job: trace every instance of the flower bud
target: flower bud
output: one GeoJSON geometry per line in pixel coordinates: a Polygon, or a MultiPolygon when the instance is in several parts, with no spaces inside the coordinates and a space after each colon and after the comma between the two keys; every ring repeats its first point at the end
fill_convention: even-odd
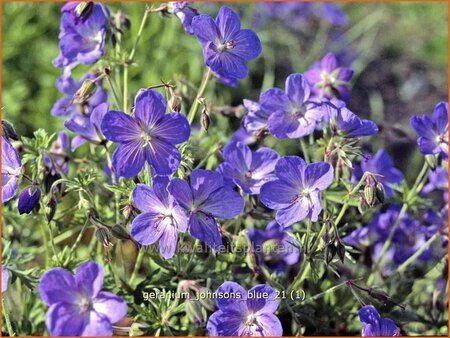
{"type": "Polygon", "coordinates": [[[331,243],[325,247],[325,251],[324,253],[327,266],[331,261],[332,261],[336,254],[336,248],[334,245],[334,243],[331,243]]]}
{"type": "Polygon", "coordinates": [[[366,185],[364,189],[364,197],[369,207],[372,207],[374,205],[376,196],[376,190],[374,186],[370,184],[368,185],[366,185]]]}
{"type": "Polygon", "coordinates": [[[359,197],[358,211],[362,214],[364,214],[364,213],[369,207],[362,193],[361,194],[359,197]]]}
{"type": "Polygon", "coordinates": [[[383,184],[381,182],[377,182],[375,187],[376,191],[376,197],[378,201],[382,204],[384,203],[385,199],[385,192],[383,184]]]}
{"type": "Polygon", "coordinates": [[[435,170],[437,165],[437,159],[436,155],[425,155],[425,160],[430,168],[431,170],[435,170]]]}
{"type": "Polygon", "coordinates": [[[39,188],[35,186],[29,186],[23,190],[19,197],[18,206],[19,215],[24,213],[29,214],[38,204],[41,196],[41,192],[39,188]]]}
{"type": "Polygon", "coordinates": [[[342,263],[343,265],[344,263],[345,255],[346,249],[345,251],[345,247],[339,239],[336,239],[335,243],[336,249],[337,254],[339,258],[342,263]]]}
{"type": "Polygon", "coordinates": [[[56,199],[52,196],[46,204],[45,208],[45,212],[46,218],[49,224],[52,221],[56,211],[57,203],[56,199]]]}
{"type": "Polygon", "coordinates": [[[116,224],[112,226],[111,230],[111,234],[115,237],[122,240],[127,240],[131,239],[131,237],[127,230],[121,225],[120,224],[116,224]]]}
{"type": "Polygon", "coordinates": [[[96,237],[99,242],[102,243],[103,246],[107,248],[111,246],[113,246],[111,235],[111,233],[109,229],[105,227],[97,227],[95,234],[96,237]]]}
{"type": "Polygon", "coordinates": [[[3,120],[2,118],[2,136],[3,136],[9,139],[16,140],[16,141],[19,140],[19,137],[14,128],[12,124],[6,120],[3,120]]]}
{"type": "Polygon", "coordinates": [[[206,109],[203,109],[201,113],[200,121],[202,126],[206,132],[207,131],[208,131],[210,124],[210,118],[209,114],[208,114],[206,109]]]}
{"type": "Polygon", "coordinates": [[[92,2],[80,2],[76,7],[74,11],[77,16],[83,18],[83,19],[87,19],[92,13],[94,8],[94,3],[92,2]]]}
{"type": "Polygon", "coordinates": [[[85,79],[87,80],[84,80],[81,86],[76,92],[73,97],[73,101],[79,103],[87,102],[87,101],[94,93],[96,89],[96,85],[94,81],[89,79],[85,79]]]}

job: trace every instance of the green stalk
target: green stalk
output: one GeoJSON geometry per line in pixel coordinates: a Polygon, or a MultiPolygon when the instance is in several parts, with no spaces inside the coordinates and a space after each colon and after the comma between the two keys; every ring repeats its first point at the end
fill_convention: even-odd
{"type": "Polygon", "coordinates": [[[107,76],[108,82],[110,86],[111,90],[112,91],[115,103],[118,109],[120,109],[120,106],[118,97],[115,86],[110,76],[107,76]]]}
{"type": "Polygon", "coordinates": [[[188,114],[188,120],[191,125],[194,120],[195,116],[198,109],[199,104],[199,100],[203,95],[208,83],[212,73],[211,69],[208,67],[203,76],[202,81],[199,87],[198,92],[194,101],[188,114]]]}
{"type": "Polygon", "coordinates": [[[310,163],[310,158],[307,149],[306,144],[303,138],[300,138],[300,144],[302,151],[304,159],[306,163],[310,163]]]}
{"type": "Polygon", "coordinates": [[[15,336],[15,332],[13,330],[10,319],[9,315],[9,311],[6,306],[6,301],[5,303],[4,299],[2,295],[2,312],[5,318],[6,325],[9,336],[15,336]]]}
{"type": "Polygon", "coordinates": [[[41,225],[40,224],[42,235],[45,253],[45,265],[48,269],[50,267],[51,255],[50,248],[48,243],[47,232],[45,228],[46,227],[44,223],[40,221],[41,225]]]}
{"type": "Polygon", "coordinates": [[[138,272],[140,268],[141,267],[145,252],[144,247],[141,247],[141,248],[137,257],[133,272],[132,273],[132,274],[129,281],[129,284],[132,288],[134,285],[134,283],[137,276],[138,272]]]}
{"type": "Polygon", "coordinates": [[[147,8],[144,13],[144,15],[141,21],[138,33],[136,37],[136,39],[134,43],[128,59],[127,62],[129,64],[133,61],[136,50],[136,48],[140,39],[146,22],[148,18],[148,16],[150,12],[147,8]]]}
{"type": "Polygon", "coordinates": [[[128,95],[128,64],[126,63],[124,64],[123,77],[123,110],[126,114],[128,110],[128,101],[127,103],[128,95]]]}
{"type": "Polygon", "coordinates": [[[410,264],[414,262],[424,251],[428,249],[431,244],[434,243],[435,240],[441,236],[441,234],[437,233],[436,232],[433,236],[428,239],[428,241],[423,244],[418,251],[417,251],[398,267],[397,271],[402,274],[410,264]]]}

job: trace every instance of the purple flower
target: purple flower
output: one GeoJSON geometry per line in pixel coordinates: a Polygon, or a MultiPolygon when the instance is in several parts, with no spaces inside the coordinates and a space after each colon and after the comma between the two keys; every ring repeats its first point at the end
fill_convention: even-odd
{"type": "Polygon", "coordinates": [[[128,178],[138,175],[146,162],[152,166],[156,175],[170,175],[178,168],[181,158],[180,153],[175,145],[186,141],[190,135],[190,126],[184,114],[174,112],[166,114],[166,103],[164,97],[159,93],[153,90],[141,90],[135,98],[135,117],[131,116],[119,111],[110,111],[104,116],[101,126],[102,131],[107,139],[119,144],[113,155],[112,162],[117,175],[128,178]]]}
{"type": "Polygon", "coordinates": [[[92,80],[96,78],[96,74],[89,73],[82,77],[82,78],[78,83],[74,80],[69,72],[65,72],[56,82],[56,86],[60,92],[64,94],[65,96],[57,101],[52,108],[51,114],[58,117],[65,116],[71,116],[77,113],[88,115],[100,104],[107,102],[108,97],[106,91],[97,84],[97,88],[91,97],[85,102],[78,102],[74,101],[74,96],[80,88],[85,80],[92,80]]]}
{"type": "Polygon", "coordinates": [[[74,151],[80,146],[86,142],[91,142],[95,144],[100,144],[105,140],[101,132],[101,123],[105,115],[108,111],[108,103],[102,103],[95,107],[90,115],[81,114],[77,113],[73,114],[69,119],[65,121],[64,126],[71,131],[75,133],[79,134],[72,139],[71,150],[74,151]]]}
{"type": "Polygon", "coordinates": [[[337,5],[333,3],[332,3],[325,2],[320,4],[318,3],[315,5],[321,5],[319,9],[318,10],[318,14],[320,15],[331,24],[337,26],[345,26],[348,22],[348,18],[344,11],[337,5]]]}
{"type": "Polygon", "coordinates": [[[6,267],[2,265],[1,277],[2,279],[2,288],[1,292],[3,293],[7,290],[8,286],[9,278],[9,273],[7,268],[6,267]]]}
{"type": "Polygon", "coordinates": [[[240,142],[234,143],[228,143],[223,152],[224,162],[219,166],[218,170],[223,176],[225,180],[230,180],[242,189],[245,193],[252,194],[259,194],[261,186],[266,182],[275,178],[272,173],[279,158],[279,154],[270,148],[262,147],[253,153],[248,146],[240,142]]]}
{"type": "Polygon", "coordinates": [[[46,318],[46,325],[50,335],[55,336],[112,336],[112,325],[125,317],[127,313],[127,305],[121,298],[109,292],[101,290],[103,284],[104,272],[102,267],[94,261],[80,264],[74,276],[66,270],[61,268],[52,268],[41,277],[39,285],[39,293],[44,303],[49,306],[46,318]]]}
{"type": "Polygon", "coordinates": [[[256,138],[254,134],[248,132],[245,128],[241,126],[238,130],[234,132],[230,138],[230,142],[240,142],[246,144],[251,144],[255,142],[256,138]]]}
{"type": "Polygon", "coordinates": [[[53,62],[55,66],[59,68],[72,67],[78,64],[95,64],[104,54],[105,36],[108,23],[108,11],[105,5],[94,3],[91,14],[82,20],[79,19],[79,15],[75,14],[76,8],[72,5],[62,7],[63,12],[60,25],[59,44],[60,54],[53,62]]]}
{"type": "Polygon", "coordinates": [[[213,313],[210,317],[207,324],[207,328],[209,336],[282,336],[282,328],[281,323],[274,313],[277,309],[279,305],[279,301],[276,296],[276,292],[271,286],[263,284],[257,285],[248,291],[235,282],[224,282],[217,290],[216,306],[220,309],[213,313]]]}
{"type": "Polygon", "coordinates": [[[244,208],[244,200],[240,195],[229,187],[224,185],[222,175],[216,172],[205,170],[196,169],[191,172],[189,184],[185,181],[180,179],[174,179],[169,184],[168,189],[180,206],[189,212],[189,231],[192,236],[200,240],[205,242],[214,249],[219,248],[222,244],[222,240],[215,217],[227,219],[235,217],[242,213],[244,208]]]}
{"type": "Polygon", "coordinates": [[[205,62],[208,67],[215,73],[221,77],[228,79],[240,79],[245,78],[248,74],[248,69],[245,62],[256,58],[261,52],[262,47],[259,38],[252,30],[240,28],[240,20],[236,13],[226,6],[220,8],[216,21],[207,15],[201,15],[195,16],[192,20],[192,25],[193,33],[202,45],[205,62]]]}
{"type": "Polygon", "coordinates": [[[392,197],[394,194],[391,186],[399,186],[403,179],[403,175],[400,170],[394,167],[391,157],[388,154],[384,149],[379,149],[374,157],[367,156],[362,160],[360,165],[355,165],[352,180],[357,183],[362,177],[365,172],[370,172],[376,174],[376,180],[381,183],[382,183],[387,197],[392,197]]]}
{"type": "Polygon", "coordinates": [[[417,143],[422,154],[440,154],[444,160],[448,158],[448,102],[439,102],[435,107],[431,117],[426,115],[418,116],[413,116],[411,119],[411,126],[419,136],[417,143]]]}
{"type": "Polygon", "coordinates": [[[322,106],[324,111],[323,119],[329,122],[333,134],[341,135],[346,138],[351,138],[374,135],[374,134],[378,133],[378,126],[372,121],[360,118],[348,109],[343,101],[335,100],[324,102],[322,106]]]}
{"type": "Polygon", "coordinates": [[[44,154],[43,158],[45,166],[49,169],[51,175],[61,175],[59,174],[67,175],[69,170],[68,159],[67,155],[69,151],[69,136],[64,130],[58,133],[57,139],[52,145],[48,153],[44,154]]]}
{"type": "Polygon", "coordinates": [[[381,319],[380,315],[373,305],[367,305],[358,310],[360,320],[363,324],[362,332],[362,336],[400,336],[400,330],[391,319],[387,318],[381,319]]]}
{"type": "Polygon", "coordinates": [[[254,134],[266,128],[267,128],[267,124],[270,114],[271,113],[262,109],[259,103],[250,100],[244,99],[243,102],[244,106],[247,111],[246,115],[244,117],[242,125],[249,132],[254,134]]]}
{"type": "Polygon", "coordinates": [[[322,118],[321,107],[316,103],[309,101],[310,95],[310,88],[303,75],[299,74],[290,74],[286,80],[285,91],[277,88],[271,88],[262,93],[260,97],[260,103],[262,111],[271,112],[268,122],[268,128],[271,134],[279,139],[290,138],[299,138],[311,134],[314,130],[316,126],[316,122],[322,118]]]}
{"type": "Polygon", "coordinates": [[[305,72],[305,77],[311,87],[311,95],[320,99],[325,98],[329,99],[336,97],[345,101],[349,99],[348,83],[354,73],[350,68],[339,66],[336,57],[333,53],[327,53],[321,61],[312,65],[309,70],[305,72]]]}
{"type": "Polygon", "coordinates": [[[11,199],[17,194],[18,190],[18,181],[21,171],[22,167],[22,163],[19,157],[19,155],[15,149],[6,137],[2,136],[2,164],[1,168],[2,174],[2,203],[5,203],[11,199]]]}
{"type": "Polygon", "coordinates": [[[183,26],[185,30],[188,34],[193,35],[194,33],[192,26],[192,21],[194,17],[198,15],[198,11],[188,5],[189,3],[185,1],[180,1],[182,2],[173,2],[168,4],[173,6],[172,7],[171,12],[177,16],[180,19],[183,26]]]}
{"type": "Polygon", "coordinates": [[[39,188],[35,186],[27,186],[21,193],[19,197],[18,204],[18,208],[19,214],[23,214],[24,213],[29,214],[38,204],[41,196],[41,192],[39,188]]]}
{"type": "Polygon", "coordinates": [[[275,219],[282,227],[287,227],[308,217],[314,222],[318,220],[318,216],[322,210],[320,192],[328,187],[333,182],[333,169],[331,165],[324,162],[320,162],[307,165],[304,160],[296,156],[287,156],[281,158],[277,163],[275,169],[276,180],[266,183],[261,187],[260,196],[261,202],[266,206],[277,211],[275,219]]]}
{"type": "Polygon", "coordinates": [[[247,233],[252,243],[254,251],[261,263],[265,263],[271,269],[279,273],[285,272],[287,266],[293,265],[299,263],[300,253],[299,246],[295,239],[287,232],[285,228],[281,227],[276,221],[272,221],[267,226],[265,230],[253,229],[248,230],[247,233]]]}
{"type": "Polygon", "coordinates": [[[435,169],[437,170],[431,171],[429,172],[428,181],[428,182],[423,188],[421,192],[421,194],[426,195],[436,190],[442,190],[447,191],[448,189],[448,170],[444,168],[440,167],[439,167],[435,169]]]}
{"type": "Polygon", "coordinates": [[[153,181],[153,187],[151,188],[142,184],[138,184],[133,191],[133,203],[136,208],[143,212],[134,219],[131,226],[131,234],[136,241],[143,245],[149,245],[154,243],[159,240],[159,251],[162,256],[167,259],[172,258],[175,253],[178,237],[178,231],[185,232],[187,228],[187,219],[184,210],[176,204],[173,196],[168,193],[167,188],[169,181],[167,177],[157,177],[153,181]]]}

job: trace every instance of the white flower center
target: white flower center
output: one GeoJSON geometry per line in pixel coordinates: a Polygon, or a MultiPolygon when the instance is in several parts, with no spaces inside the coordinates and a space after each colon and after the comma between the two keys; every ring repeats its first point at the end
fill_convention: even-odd
{"type": "Polygon", "coordinates": [[[245,321],[245,325],[250,327],[251,326],[255,325],[257,321],[257,318],[255,314],[252,313],[248,315],[245,321]]]}

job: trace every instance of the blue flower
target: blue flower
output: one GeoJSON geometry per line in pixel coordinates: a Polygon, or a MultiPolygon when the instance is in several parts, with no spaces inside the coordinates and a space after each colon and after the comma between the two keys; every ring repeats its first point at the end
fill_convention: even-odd
{"type": "Polygon", "coordinates": [[[236,283],[226,281],[216,291],[217,295],[216,302],[218,310],[211,315],[208,321],[207,328],[209,336],[282,336],[282,326],[280,321],[274,314],[279,305],[279,301],[276,296],[276,292],[271,286],[262,284],[255,286],[247,292],[243,287],[236,283]]]}
{"type": "Polygon", "coordinates": [[[236,80],[245,78],[248,74],[248,69],[245,62],[256,58],[261,52],[262,47],[259,38],[252,30],[246,29],[241,29],[240,20],[236,13],[229,8],[224,6],[220,10],[215,21],[210,16],[201,14],[192,18],[192,24],[193,32],[202,45],[205,62],[210,69],[220,77],[227,79],[232,82],[236,80]]]}
{"type": "Polygon", "coordinates": [[[222,174],[208,170],[194,169],[190,176],[189,183],[180,179],[174,179],[169,183],[168,190],[172,195],[181,207],[185,209],[189,214],[189,233],[194,237],[205,242],[214,249],[216,249],[222,246],[222,239],[217,225],[216,218],[222,218],[226,219],[235,217],[243,212],[244,206],[244,199],[236,192],[229,187],[224,185],[222,174]]]}
{"type": "Polygon", "coordinates": [[[61,68],[69,67],[73,68],[76,64],[95,64],[104,54],[105,36],[108,23],[108,11],[103,4],[94,3],[91,13],[81,21],[76,13],[76,7],[72,5],[62,7],[63,12],[60,25],[59,44],[60,54],[53,62],[56,67],[61,68]]]}
{"type": "Polygon", "coordinates": [[[218,171],[223,175],[224,179],[229,180],[240,187],[245,193],[252,194],[259,194],[261,186],[265,183],[275,178],[273,171],[280,156],[275,151],[269,148],[263,147],[253,153],[248,146],[239,142],[231,142],[223,150],[224,162],[219,166],[218,171]]]}
{"type": "Polygon", "coordinates": [[[6,137],[2,135],[2,163],[1,167],[2,175],[2,203],[5,203],[11,199],[17,194],[18,190],[18,181],[21,171],[22,167],[22,163],[17,152],[13,146],[6,137]]]}
{"type": "Polygon", "coordinates": [[[68,155],[69,149],[69,137],[66,131],[62,131],[58,133],[57,140],[53,142],[49,152],[43,155],[43,160],[46,167],[50,172],[52,176],[59,175],[67,175],[69,171],[68,155]]]}
{"type": "Polygon", "coordinates": [[[19,197],[18,204],[18,208],[19,214],[23,214],[24,213],[29,214],[38,204],[41,196],[41,192],[39,188],[35,186],[27,186],[21,193],[19,197]]]}
{"type": "Polygon", "coordinates": [[[380,315],[376,309],[371,305],[367,305],[358,310],[360,320],[363,324],[362,332],[362,336],[400,336],[400,330],[391,319],[387,318],[381,319],[380,315]]]}
{"type": "Polygon", "coordinates": [[[296,156],[287,156],[282,158],[276,163],[275,172],[277,179],[264,184],[261,188],[260,195],[261,202],[269,208],[277,210],[275,219],[282,227],[287,227],[308,217],[314,222],[318,220],[318,216],[322,210],[320,192],[328,187],[333,182],[333,169],[330,164],[323,162],[314,163],[307,165],[304,160],[296,156]]]}
{"type": "Polygon", "coordinates": [[[199,15],[197,10],[189,6],[189,2],[183,1],[179,1],[181,2],[172,2],[167,5],[171,6],[170,11],[177,16],[180,20],[185,30],[188,34],[193,35],[194,33],[192,26],[192,21],[195,16],[199,15]]]}
{"type": "Polygon", "coordinates": [[[101,126],[101,130],[107,139],[119,144],[112,157],[113,166],[117,175],[128,178],[138,175],[146,162],[152,166],[156,175],[170,176],[178,167],[181,159],[180,153],[175,145],[186,141],[190,135],[190,126],[184,114],[174,112],[166,114],[166,103],[164,97],[159,93],[153,90],[141,90],[135,98],[135,113],[134,117],[119,111],[110,111],[104,116],[101,126]]]}
{"type": "Polygon", "coordinates": [[[422,154],[440,154],[444,160],[448,158],[448,102],[439,102],[435,107],[431,117],[426,115],[418,116],[413,116],[411,119],[411,126],[419,136],[417,143],[422,154]]]}
{"type": "Polygon", "coordinates": [[[143,212],[134,219],[131,226],[131,234],[136,241],[143,245],[150,245],[159,240],[159,251],[162,256],[167,259],[172,258],[175,253],[178,237],[178,232],[185,232],[187,228],[187,219],[184,210],[176,204],[173,196],[168,193],[167,188],[169,181],[167,177],[156,176],[153,181],[153,187],[151,188],[142,184],[138,184],[133,191],[133,203],[136,208],[143,212]]]}
{"type": "Polygon", "coordinates": [[[252,243],[254,253],[258,256],[260,263],[265,263],[270,269],[279,273],[285,272],[287,267],[299,263],[300,254],[299,245],[293,237],[288,233],[286,229],[280,226],[276,221],[272,221],[267,226],[265,230],[253,229],[248,230],[247,233],[252,243]]]}
{"type": "Polygon", "coordinates": [[[271,88],[262,93],[260,97],[261,110],[271,113],[267,123],[270,133],[278,139],[293,138],[299,138],[313,133],[317,122],[323,118],[322,108],[317,103],[310,101],[310,88],[306,80],[302,74],[290,74],[286,80],[285,91],[277,88],[271,88]]]}
{"type": "Polygon", "coordinates": [[[426,195],[436,190],[439,190],[448,191],[448,171],[446,168],[440,167],[433,171],[430,171],[428,177],[428,182],[423,188],[421,192],[421,194],[426,195]]]}
{"type": "Polygon", "coordinates": [[[352,180],[357,183],[362,177],[365,172],[370,172],[376,174],[375,177],[378,182],[382,183],[387,197],[391,197],[394,195],[392,187],[400,185],[403,179],[403,175],[400,170],[394,167],[391,157],[388,154],[384,149],[380,149],[371,159],[370,156],[366,155],[361,162],[360,165],[355,165],[354,167],[352,180]]]}
{"type": "Polygon", "coordinates": [[[270,116],[270,112],[266,111],[262,109],[259,103],[250,100],[244,99],[243,104],[247,112],[243,119],[243,123],[242,124],[245,129],[250,133],[256,134],[262,130],[266,129],[267,127],[268,120],[270,116]]]}

